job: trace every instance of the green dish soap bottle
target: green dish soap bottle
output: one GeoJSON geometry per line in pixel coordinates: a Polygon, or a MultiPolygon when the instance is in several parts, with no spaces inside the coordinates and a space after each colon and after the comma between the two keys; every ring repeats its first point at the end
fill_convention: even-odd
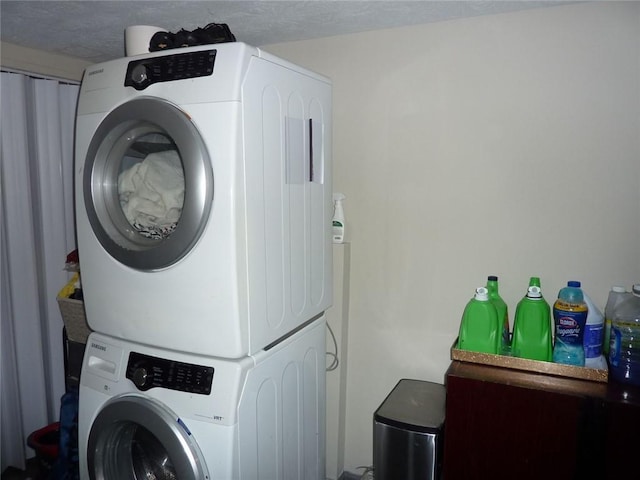
{"type": "Polygon", "coordinates": [[[499,294],[498,281],[498,276],[488,276],[486,287],[488,291],[489,298],[496,308],[498,315],[498,320],[502,328],[501,335],[501,341],[499,353],[507,354],[511,343],[510,334],[510,329],[508,313],[508,308],[506,304],[499,294]]]}
{"type": "Polygon", "coordinates": [[[458,346],[459,349],[485,353],[499,354],[501,346],[501,325],[498,320],[498,314],[495,305],[490,301],[487,288],[483,287],[478,287],[474,296],[467,304],[464,311],[460,327],[458,346]]]}
{"type": "Polygon", "coordinates": [[[532,277],[530,281],[526,296],[518,303],[515,315],[512,342],[512,352],[513,356],[535,360],[552,362],[553,349],[552,342],[551,308],[542,295],[540,287],[540,281],[538,277],[532,277]]]}

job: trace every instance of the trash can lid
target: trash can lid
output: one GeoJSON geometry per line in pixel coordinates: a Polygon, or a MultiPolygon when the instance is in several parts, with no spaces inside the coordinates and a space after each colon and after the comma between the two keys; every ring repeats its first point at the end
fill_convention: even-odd
{"type": "Polygon", "coordinates": [[[412,431],[431,433],[440,433],[445,420],[445,389],[443,385],[425,381],[406,379],[401,379],[374,414],[374,421],[412,431]]]}

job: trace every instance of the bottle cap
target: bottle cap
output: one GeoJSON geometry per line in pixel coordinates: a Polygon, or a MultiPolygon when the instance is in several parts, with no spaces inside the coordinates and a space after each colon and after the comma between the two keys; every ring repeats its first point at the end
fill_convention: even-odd
{"type": "Polygon", "coordinates": [[[580,288],[581,286],[581,282],[579,281],[568,281],[567,287],[573,287],[580,288]]]}
{"type": "Polygon", "coordinates": [[[498,277],[496,276],[488,276],[487,280],[490,281],[498,281],[498,277]]]}
{"type": "Polygon", "coordinates": [[[482,301],[487,301],[489,300],[488,293],[488,289],[484,287],[478,287],[476,290],[475,297],[473,297],[477,300],[482,301]]]}
{"type": "Polygon", "coordinates": [[[640,297],[640,284],[634,284],[632,288],[632,292],[634,296],[640,297]]]}
{"type": "Polygon", "coordinates": [[[530,298],[541,298],[542,296],[540,287],[533,285],[535,286],[532,286],[528,287],[527,297],[530,298]]]}
{"type": "Polygon", "coordinates": [[[541,286],[539,277],[530,277],[530,280],[529,285],[533,286],[537,286],[539,287],[541,286]]]}
{"type": "Polygon", "coordinates": [[[614,285],[616,286],[612,286],[611,290],[616,293],[626,293],[626,289],[624,286],[614,285]]]}

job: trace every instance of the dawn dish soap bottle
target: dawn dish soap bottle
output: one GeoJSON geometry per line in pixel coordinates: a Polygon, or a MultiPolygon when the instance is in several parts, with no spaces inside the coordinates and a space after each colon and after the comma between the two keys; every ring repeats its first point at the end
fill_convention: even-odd
{"type": "Polygon", "coordinates": [[[486,353],[499,354],[501,346],[501,324],[498,320],[498,314],[494,304],[489,300],[488,290],[484,287],[478,287],[473,298],[466,305],[462,318],[459,334],[458,349],[486,353]]]}
{"type": "Polygon", "coordinates": [[[555,326],[555,345],[553,351],[553,362],[570,365],[584,366],[585,360],[583,343],[584,331],[588,313],[588,308],[585,302],[580,281],[569,281],[567,285],[559,291],[558,297],[553,307],[553,314],[555,326]]]}
{"type": "Polygon", "coordinates": [[[486,287],[488,291],[489,298],[496,308],[498,316],[498,320],[502,328],[500,349],[498,353],[502,353],[505,354],[509,352],[510,342],[510,330],[508,314],[508,308],[506,304],[499,294],[498,280],[498,276],[488,276],[486,287]]]}
{"type": "Polygon", "coordinates": [[[517,357],[550,362],[552,358],[552,334],[550,306],[543,297],[540,288],[540,282],[538,277],[532,277],[530,281],[526,296],[518,303],[515,314],[512,341],[512,355],[517,357]]]}

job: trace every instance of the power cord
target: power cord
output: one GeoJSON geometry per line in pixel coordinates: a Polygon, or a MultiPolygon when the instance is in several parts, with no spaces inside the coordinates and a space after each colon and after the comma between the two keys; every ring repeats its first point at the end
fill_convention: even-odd
{"type": "Polygon", "coordinates": [[[326,369],[327,372],[336,370],[339,365],[338,350],[338,346],[336,338],[332,329],[328,322],[326,322],[327,327],[330,333],[334,346],[334,352],[326,352],[326,355],[331,359],[331,363],[326,369]]]}

